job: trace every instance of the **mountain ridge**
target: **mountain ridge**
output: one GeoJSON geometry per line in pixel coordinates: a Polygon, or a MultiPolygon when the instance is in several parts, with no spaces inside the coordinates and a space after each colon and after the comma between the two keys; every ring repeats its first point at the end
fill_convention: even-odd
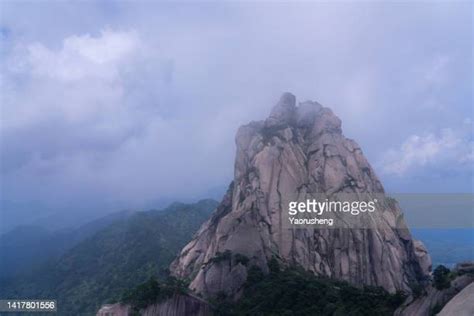
{"type": "Polygon", "coordinates": [[[58,315],[93,315],[102,304],[119,300],[124,291],[154,276],[163,278],[167,276],[167,268],[181,248],[190,240],[197,229],[208,217],[218,202],[210,199],[205,199],[194,203],[173,203],[169,208],[135,213],[128,218],[122,218],[83,240],[58,258],[35,268],[30,274],[12,280],[8,283],[2,283],[0,290],[0,297],[17,298],[54,298],[58,300],[58,315]]]}

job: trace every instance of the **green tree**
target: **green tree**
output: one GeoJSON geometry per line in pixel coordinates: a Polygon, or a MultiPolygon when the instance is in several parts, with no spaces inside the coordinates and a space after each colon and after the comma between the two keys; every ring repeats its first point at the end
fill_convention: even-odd
{"type": "Polygon", "coordinates": [[[437,289],[440,290],[448,288],[451,286],[450,281],[450,270],[446,267],[444,265],[440,265],[433,271],[434,284],[437,289]]]}
{"type": "Polygon", "coordinates": [[[269,269],[270,273],[270,274],[274,275],[279,273],[280,271],[280,266],[278,260],[274,257],[272,257],[268,264],[269,269]]]}

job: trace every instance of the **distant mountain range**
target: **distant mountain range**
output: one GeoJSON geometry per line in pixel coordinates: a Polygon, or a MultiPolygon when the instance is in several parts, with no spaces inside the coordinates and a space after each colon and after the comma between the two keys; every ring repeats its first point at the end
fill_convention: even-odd
{"type": "Polygon", "coordinates": [[[180,250],[208,217],[217,204],[215,200],[202,200],[193,204],[174,203],[164,210],[132,213],[120,213],[100,219],[82,227],[76,231],[50,233],[41,228],[22,227],[2,237],[1,256],[16,248],[16,252],[8,255],[1,265],[3,270],[0,291],[0,297],[17,298],[54,298],[58,300],[59,315],[93,315],[101,304],[110,300],[114,301],[122,295],[123,291],[140,283],[152,276],[159,277],[167,275],[167,268],[180,250]],[[7,277],[12,271],[16,273],[17,277],[7,277]],[[42,257],[32,262],[36,255],[42,257]]]}
{"type": "Polygon", "coordinates": [[[78,243],[103,228],[118,220],[127,218],[134,212],[128,211],[122,211],[108,215],[75,228],[56,230],[51,231],[43,226],[20,226],[0,236],[0,278],[16,276],[29,272],[31,268],[36,267],[48,261],[53,260],[78,243]]]}

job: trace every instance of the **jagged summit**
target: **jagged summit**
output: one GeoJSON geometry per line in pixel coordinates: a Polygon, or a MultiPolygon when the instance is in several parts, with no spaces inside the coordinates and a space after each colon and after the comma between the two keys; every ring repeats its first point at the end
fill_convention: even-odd
{"type": "Polygon", "coordinates": [[[276,127],[283,127],[287,125],[302,127],[309,127],[314,121],[318,113],[323,109],[322,105],[314,101],[305,101],[296,106],[296,98],[293,94],[286,92],[281,97],[279,101],[272,109],[269,116],[265,121],[264,126],[268,128],[276,127]]]}
{"type": "Polygon", "coordinates": [[[296,97],[292,94],[286,91],[281,97],[279,101],[273,108],[269,116],[265,122],[265,126],[282,126],[286,124],[294,124],[296,117],[296,97]]]}
{"type": "Polygon", "coordinates": [[[247,277],[247,269],[254,264],[267,272],[270,258],[276,258],[284,265],[301,267],[316,274],[349,281],[357,285],[379,285],[390,291],[409,290],[411,285],[426,277],[430,264],[429,256],[421,243],[415,244],[404,222],[402,214],[396,202],[386,203],[380,211],[370,215],[369,219],[374,225],[375,229],[333,228],[289,228],[285,223],[288,219],[286,205],[287,197],[309,198],[314,191],[330,195],[338,193],[363,194],[383,194],[384,189],[356,142],[343,136],[340,119],[328,109],[313,101],[305,101],[296,106],[296,97],[290,93],[284,93],[266,120],[249,123],[239,128],[236,137],[237,149],[235,163],[234,179],[222,201],[212,216],[200,229],[195,237],[182,251],[170,268],[173,275],[191,279],[190,288],[206,297],[213,297],[222,291],[237,297],[247,277]],[[245,264],[239,259],[242,255],[250,259],[245,264]]]}

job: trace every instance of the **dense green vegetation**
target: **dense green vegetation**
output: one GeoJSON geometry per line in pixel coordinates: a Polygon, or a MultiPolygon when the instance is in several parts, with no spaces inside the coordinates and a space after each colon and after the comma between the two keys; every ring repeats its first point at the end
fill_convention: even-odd
{"type": "Polygon", "coordinates": [[[435,287],[439,290],[448,289],[451,285],[451,281],[452,277],[450,269],[449,269],[442,265],[438,265],[433,272],[433,282],[435,287]]]}
{"type": "Polygon", "coordinates": [[[236,303],[230,302],[223,293],[214,301],[218,314],[223,316],[240,315],[358,315],[392,315],[395,309],[401,304],[405,297],[402,293],[390,294],[380,287],[371,287],[357,288],[344,282],[318,277],[301,269],[285,269],[281,270],[277,261],[273,260],[269,263],[270,273],[266,275],[258,268],[254,266],[249,269],[249,274],[242,298],[236,303]]]}
{"type": "Polygon", "coordinates": [[[147,281],[135,287],[124,292],[120,301],[121,303],[130,305],[135,313],[137,313],[148,306],[162,301],[170,297],[174,294],[184,294],[188,292],[187,284],[181,280],[180,280],[170,276],[164,282],[160,282],[157,278],[152,277],[147,281]]]}
{"type": "Polygon", "coordinates": [[[0,236],[0,280],[14,276],[20,276],[28,273],[33,268],[52,260],[56,259],[81,241],[114,222],[129,217],[133,212],[121,211],[100,218],[75,228],[56,230],[50,230],[40,226],[20,226],[0,236]]]}
{"type": "Polygon", "coordinates": [[[0,291],[0,297],[19,298],[50,298],[58,300],[58,310],[60,315],[93,315],[103,303],[118,301],[125,290],[132,288],[148,280],[153,276],[165,278],[169,264],[216,207],[217,202],[212,200],[204,200],[194,204],[175,203],[163,211],[140,212],[128,218],[117,221],[84,240],[68,251],[57,260],[47,263],[26,276],[3,282],[0,291]]]}

